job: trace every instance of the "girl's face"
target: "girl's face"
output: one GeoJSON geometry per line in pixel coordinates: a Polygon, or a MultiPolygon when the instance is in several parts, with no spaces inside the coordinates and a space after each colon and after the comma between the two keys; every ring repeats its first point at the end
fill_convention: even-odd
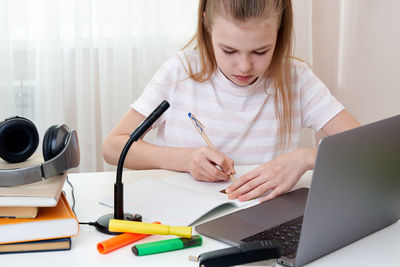
{"type": "Polygon", "coordinates": [[[275,19],[267,20],[259,18],[249,19],[243,22],[235,23],[220,16],[216,15],[211,28],[211,38],[217,65],[222,72],[230,81],[239,86],[246,86],[251,84],[266,72],[270,64],[273,54],[277,37],[277,24],[275,19]]]}

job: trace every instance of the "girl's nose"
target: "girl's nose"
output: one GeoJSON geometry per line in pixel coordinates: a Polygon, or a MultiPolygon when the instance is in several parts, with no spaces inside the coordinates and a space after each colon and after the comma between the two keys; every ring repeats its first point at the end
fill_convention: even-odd
{"type": "Polygon", "coordinates": [[[252,69],[253,65],[251,60],[249,56],[243,55],[239,60],[238,66],[241,73],[242,74],[248,74],[252,69]]]}

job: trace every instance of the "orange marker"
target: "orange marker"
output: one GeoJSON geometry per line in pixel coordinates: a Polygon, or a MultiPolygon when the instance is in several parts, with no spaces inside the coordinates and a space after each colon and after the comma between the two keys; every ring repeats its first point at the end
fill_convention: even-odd
{"type": "MultiPolygon", "coordinates": [[[[98,243],[97,245],[97,249],[100,254],[106,254],[117,249],[130,244],[141,239],[148,236],[150,234],[124,233],[106,240],[98,243]]],[[[161,224],[160,222],[156,221],[152,223],[156,224],[161,224]]]]}

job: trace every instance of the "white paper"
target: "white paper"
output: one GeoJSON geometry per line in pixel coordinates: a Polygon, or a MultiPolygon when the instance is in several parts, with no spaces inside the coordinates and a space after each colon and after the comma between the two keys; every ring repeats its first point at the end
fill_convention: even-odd
{"type": "MultiPolygon", "coordinates": [[[[173,225],[190,225],[197,220],[212,210],[224,204],[234,205],[240,207],[254,204],[257,200],[246,202],[241,202],[237,200],[229,200],[226,194],[219,192],[224,189],[232,182],[218,182],[214,183],[197,181],[188,173],[179,173],[159,180],[151,179],[141,179],[130,184],[125,187],[124,196],[124,208],[125,212],[141,214],[147,221],[159,221],[164,224],[173,225]]],[[[255,167],[256,166],[238,166],[236,170],[237,172],[236,178],[255,167]]],[[[113,207],[113,197],[111,196],[99,202],[107,206],[113,207]]]]}

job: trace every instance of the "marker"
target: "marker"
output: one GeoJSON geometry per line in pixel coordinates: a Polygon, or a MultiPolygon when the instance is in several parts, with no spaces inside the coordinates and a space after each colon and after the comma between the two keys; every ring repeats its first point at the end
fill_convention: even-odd
{"type": "MultiPolygon", "coordinates": [[[[149,234],[142,234],[128,233],[124,233],[119,235],[118,235],[109,239],[102,241],[97,244],[97,249],[100,254],[106,254],[117,249],[130,244],[134,242],[149,236],[149,234]]],[[[160,224],[160,222],[155,221],[157,222],[152,222],[155,224],[160,224]]]]}
{"type": "Polygon", "coordinates": [[[132,251],[136,256],[140,256],[153,254],[182,249],[202,245],[202,237],[199,235],[195,235],[191,238],[177,238],[171,239],[139,244],[132,247],[132,251]]]}
{"type": "Polygon", "coordinates": [[[172,226],[155,224],[123,220],[111,219],[109,222],[109,231],[118,232],[125,232],[143,234],[173,235],[180,236],[188,238],[192,238],[192,227],[186,226],[175,226],[177,227],[172,226]]]}

